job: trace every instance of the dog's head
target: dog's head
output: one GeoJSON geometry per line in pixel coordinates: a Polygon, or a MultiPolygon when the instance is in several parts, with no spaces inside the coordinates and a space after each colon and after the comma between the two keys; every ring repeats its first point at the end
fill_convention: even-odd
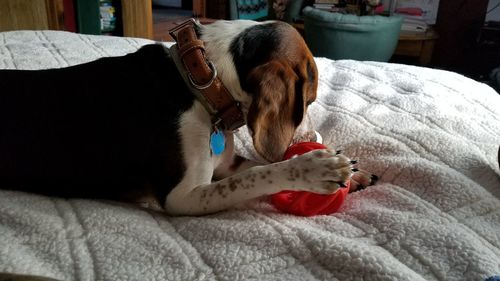
{"type": "Polygon", "coordinates": [[[215,24],[210,28],[211,32],[206,32],[202,38],[206,43],[208,56],[218,68],[222,80],[228,89],[243,105],[243,109],[246,114],[247,125],[251,133],[256,151],[267,160],[273,162],[280,161],[285,151],[298,131],[302,134],[310,134],[309,122],[304,122],[307,108],[315,99],[318,83],[318,72],[312,55],[300,34],[291,25],[281,22],[272,22],[258,23],[247,21],[233,21],[215,24]],[[217,28],[221,35],[217,36],[213,34],[217,28]]]}

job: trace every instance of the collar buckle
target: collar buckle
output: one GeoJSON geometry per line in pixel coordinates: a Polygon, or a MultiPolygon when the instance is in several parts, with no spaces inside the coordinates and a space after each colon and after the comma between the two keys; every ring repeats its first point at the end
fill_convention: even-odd
{"type": "Polygon", "coordinates": [[[206,89],[212,85],[217,76],[217,72],[216,68],[212,62],[208,60],[207,59],[207,63],[212,72],[212,75],[210,79],[207,83],[200,85],[195,82],[193,78],[191,73],[188,73],[188,77],[189,81],[193,86],[194,87],[199,90],[203,90],[206,89]]]}
{"type": "Polygon", "coordinates": [[[188,86],[201,102],[212,117],[212,126],[220,130],[227,131],[233,131],[245,124],[245,120],[239,102],[235,100],[218,76],[217,70],[215,66],[206,56],[204,46],[204,42],[198,38],[198,33],[202,28],[196,20],[190,19],[180,24],[169,31],[169,33],[175,40],[177,44],[170,48],[175,63],[188,86]]]}

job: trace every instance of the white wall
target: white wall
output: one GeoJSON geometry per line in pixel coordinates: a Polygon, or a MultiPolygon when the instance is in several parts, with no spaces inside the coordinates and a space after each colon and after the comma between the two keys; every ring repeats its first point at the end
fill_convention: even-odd
{"type": "MultiPolygon", "coordinates": [[[[407,7],[418,7],[422,9],[424,13],[423,18],[428,24],[435,24],[439,5],[439,0],[384,0],[384,8],[387,2],[390,8],[391,15],[396,8],[407,7]]],[[[500,0],[494,0],[499,2],[500,0]]]]}

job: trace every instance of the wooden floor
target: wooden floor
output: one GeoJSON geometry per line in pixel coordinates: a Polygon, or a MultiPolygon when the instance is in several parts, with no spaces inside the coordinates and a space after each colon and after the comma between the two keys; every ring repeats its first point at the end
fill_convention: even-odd
{"type": "MultiPolygon", "coordinates": [[[[169,34],[169,30],[173,28],[183,22],[193,17],[191,10],[187,10],[176,8],[172,8],[157,6],[153,6],[153,39],[157,41],[173,41],[173,38],[169,34]]],[[[201,18],[197,19],[203,24],[208,24],[213,22],[213,19],[201,18]]]]}
{"type": "Polygon", "coordinates": [[[154,38],[152,38],[156,41],[162,41],[166,42],[169,41],[173,41],[173,39],[169,34],[169,30],[186,20],[190,18],[188,17],[184,17],[186,18],[179,18],[174,20],[158,22],[153,24],[153,34],[154,38]]]}
{"type": "MultiPolygon", "coordinates": [[[[159,41],[165,41],[163,42],[173,41],[173,39],[169,34],[169,30],[173,28],[183,22],[190,19],[190,17],[180,17],[178,18],[172,19],[167,21],[163,21],[155,22],[153,25],[153,32],[154,40],[159,41]]],[[[214,19],[202,18],[198,18],[201,24],[209,24],[214,22],[215,20],[214,19]]]]}

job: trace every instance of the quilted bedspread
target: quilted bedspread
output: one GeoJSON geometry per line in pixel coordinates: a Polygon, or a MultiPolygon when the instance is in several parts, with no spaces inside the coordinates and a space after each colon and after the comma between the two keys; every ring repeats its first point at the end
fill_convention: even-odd
{"type": "MultiPolygon", "coordinates": [[[[359,161],[361,167],[379,175],[381,179],[377,185],[349,195],[345,203],[337,213],[325,216],[300,217],[279,213],[264,199],[249,203],[243,207],[203,217],[174,217],[118,202],[74,199],[68,200],[10,191],[0,191],[0,271],[48,276],[62,280],[420,280],[482,280],[500,273],[500,173],[497,157],[500,141],[500,95],[487,86],[451,72],[395,64],[316,58],[320,79],[318,98],[309,111],[326,144],[359,161]]],[[[0,32],[0,68],[29,69],[63,67],[93,60],[100,57],[124,55],[151,41],[138,39],[101,36],[89,36],[53,31],[0,32]]],[[[244,129],[240,129],[237,143],[241,154],[253,158],[252,146],[244,129]]]]}

